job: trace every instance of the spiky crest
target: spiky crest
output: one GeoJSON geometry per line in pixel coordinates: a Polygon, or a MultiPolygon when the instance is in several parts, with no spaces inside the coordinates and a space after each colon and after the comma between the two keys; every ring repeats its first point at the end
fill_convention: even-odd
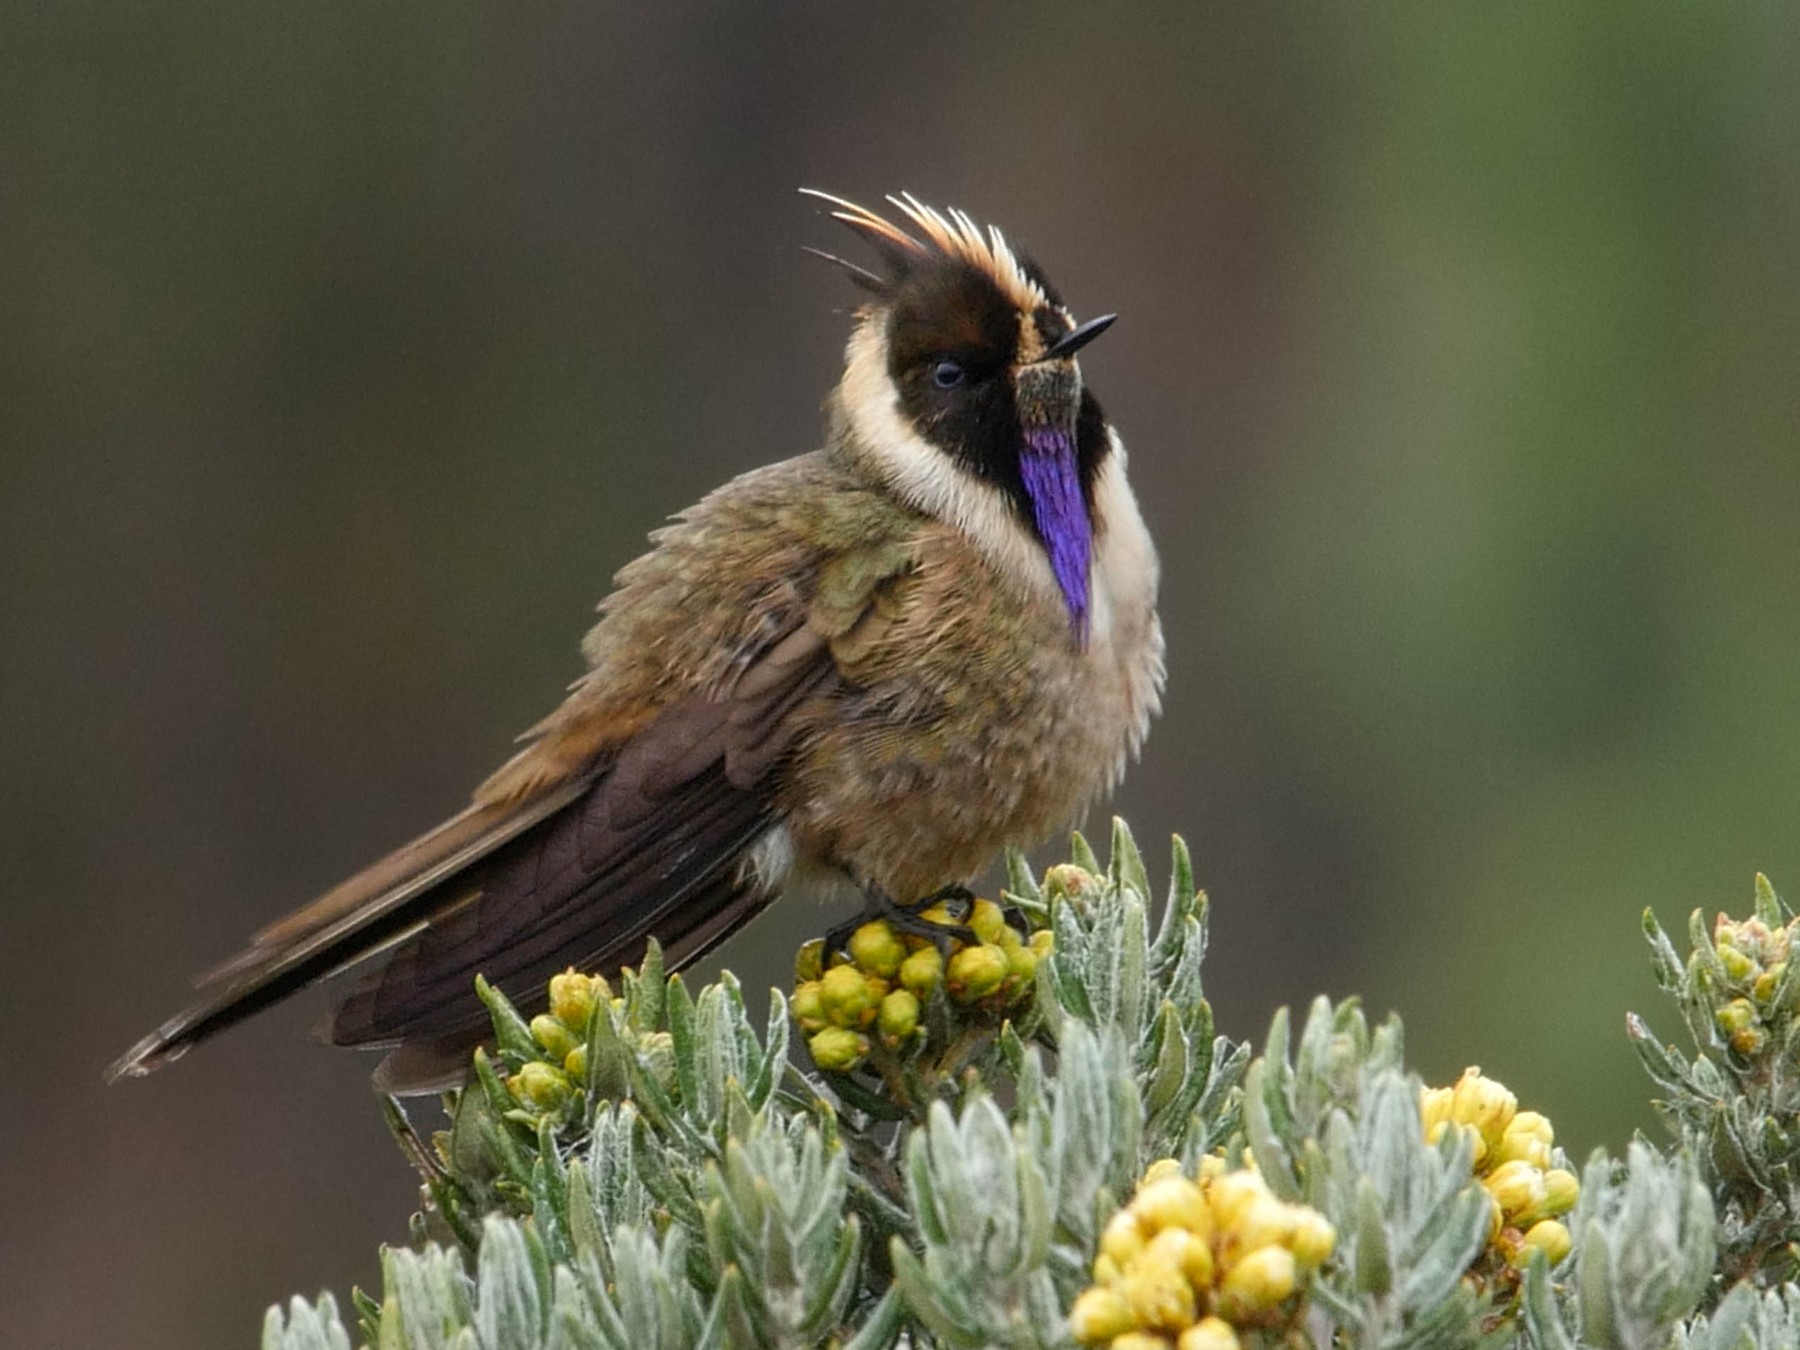
{"type": "MultiPolygon", "coordinates": [[[[897,269],[903,270],[909,256],[926,257],[933,253],[961,260],[984,271],[999,286],[1003,294],[1027,312],[1054,303],[1039,284],[1029,275],[997,226],[989,226],[985,232],[966,213],[950,207],[945,213],[924,204],[909,192],[885,198],[923,235],[923,239],[870,210],[817,189],[800,189],[833,207],[832,216],[864,234],[897,269]]],[[[845,267],[859,283],[867,286],[868,272],[821,254],[845,267]]]]}

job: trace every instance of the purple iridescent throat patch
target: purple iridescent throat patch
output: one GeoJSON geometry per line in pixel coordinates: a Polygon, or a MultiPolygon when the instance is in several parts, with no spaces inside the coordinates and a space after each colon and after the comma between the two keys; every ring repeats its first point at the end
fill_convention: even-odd
{"type": "Polygon", "coordinates": [[[1070,616],[1071,629],[1079,645],[1085,647],[1089,636],[1091,524],[1080,480],[1074,437],[1070,430],[1049,426],[1026,426],[1020,459],[1021,479],[1031,501],[1035,524],[1070,616]]]}

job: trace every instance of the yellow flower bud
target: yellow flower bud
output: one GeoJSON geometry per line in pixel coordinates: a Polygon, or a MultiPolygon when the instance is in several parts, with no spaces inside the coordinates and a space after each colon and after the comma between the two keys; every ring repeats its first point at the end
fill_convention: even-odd
{"type": "Polygon", "coordinates": [[[595,1005],[595,992],[590,978],[571,969],[551,978],[548,986],[551,1015],[576,1034],[584,1032],[595,1005]]]}
{"type": "Polygon", "coordinates": [[[1218,1302],[1219,1310],[1228,1317],[1244,1315],[1273,1308],[1293,1293],[1297,1282],[1297,1263],[1292,1252],[1283,1247],[1263,1247],[1245,1254],[1225,1275],[1220,1287],[1218,1302]]]}
{"type": "Polygon", "coordinates": [[[530,1019],[529,1028],[534,1040],[546,1051],[547,1058],[560,1061],[575,1047],[576,1039],[569,1029],[558,1019],[548,1014],[540,1014],[530,1019]]]}
{"type": "Polygon", "coordinates": [[[1125,1301],[1137,1325],[1152,1330],[1179,1331],[1196,1320],[1197,1308],[1194,1291],[1176,1265],[1141,1258],[1124,1271],[1118,1283],[1112,1287],[1125,1301]]]}
{"type": "Polygon", "coordinates": [[[1074,864],[1065,863],[1052,866],[1043,875],[1043,887],[1048,893],[1074,897],[1096,894],[1102,889],[1102,882],[1097,876],[1074,864]]]}
{"type": "Polygon", "coordinates": [[[1054,950],[1054,933],[1048,929],[1044,929],[1032,934],[1028,944],[1032,952],[1041,960],[1050,955],[1054,950]]]}
{"type": "Polygon", "coordinates": [[[1528,1163],[1515,1161],[1503,1164],[1483,1179],[1483,1183],[1509,1219],[1533,1213],[1542,1206],[1546,1192],[1543,1172],[1528,1163]]]}
{"type": "Polygon", "coordinates": [[[1435,1143],[1450,1120],[1453,1089],[1445,1087],[1422,1089],[1420,1097],[1420,1113],[1424,1136],[1428,1143],[1435,1143]]]}
{"type": "Polygon", "coordinates": [[[907,954],[905,944],[885,920],[878,920],[859,926],[849,939],[848,950],[855,965],[870,974],[889,979],[897,973],[907,954]]]}
{"type": "Polygon", "coordinates": [[[1771,1000],[1784,972],[1785,962],[1779,967],[1773,967],[1764,971],[1758,975],[1754,983],[1752,993],[1758,1003],[1766,1004],[1771,1000]]]}
{"type": "Polygon", "coordinates": [[[1096,1257],[1092,1267],[1094,1284],[1110,1286],[1120,1278],[1122,1272],[1119,1264],[1103,1253],[1096,1257]]]}
{"type": "Polygon", "coordinates": [[[917,1029],[920,1008],[918,998],[908,990],[899,989],[889,992],[883,999],[879,1007],[878,1026],[883,1041],[891,1047],[896,1047],[911,1037],[917,1029]]]}
{"type": "Polygon", "coordinates": [[[813,980],[797,985],[790,1000],[790,1010],[797,1024],[805,1031],[815,1031],[824,1026],[826,1021],[823,997],[819,980],[813,980]]]}
{"type": "Polygon", "coordinates": [[[1479,1131],[1489,1151],[1495,1149],[1518,1108],[1515,1096],[1501,1084],[1482,1075],[1479,1068],[1473,1066],[1466,1070],[1452,1092],[1451,1117],[1460,1123],[1473,1126],[1479,1131]]]}
{"type": "Polygon", "coordinates": [[[1202,1237],[1185,1228],[1169,1226],[1152,1237],[1143,1259],[1155,1263],[1173,1265],[1197,1292],[1210,1286],[1214,1272],[1214,1260],[1210,1244],[1202,1237]]]}
{"type": "Polygon", "coordinates": [[[1522,1267],[1531,1248],[1543,1249],[1550,1264],[1555,1265],[1567,1257],[1572,1247],[1572,1237],[1566,1226],[1555,1219],[1545,1219],[1533,1225],[1524,1235],[1515,1263],[1522,1267]]]}
{"type": "Polygon", "coordinates": [[[1034,982],[1038,956],[1023,944],[1000,948],[1006,955],[1008,965],[1007,978],[1015,983],[1021,992],[1028,991],[1034,982]]]}
{"type": "Polygon", "coordinates": [[[565,1057],[563,1068],[573,1082],[580,1083],[586,1080],[587,1048],[584,1044],[575,1046],[565,1057]]]}
{"type": "Polygon", "coordinates": [[[1545,1196],[1541,1211],[1550,1216],[1557,1216],[1568,1213],[1579,1200],[1580,1182],[1570,1171],[1562,1169],[1551,1169],[1544,1173],[1545,1196]]]}
{"type": "Polygon", "coordinates": [[[1197,1176],[1202,1183],[1208,1183],[1225,1174],[1227,1170],[1226,1160],[1217,1153],[1210,1153],[1200,1158],[1197,1165],[1197,1176]]]}
{"type": "Polygon", "coordinates": [[[1216,1316],[1207,1316],[1181,1333],[1177,1343],[1177,1350],[1241,1350],[1241,1343],[1234,1328],[1227,1322],[1216,1316]]]}
{"type": "Polygon", "coordinates": [[[1732,946],[1721,944],[1717,946],[1717,953],[1728,977],[1735,981],[1741,981],[1751,976],[1757,968],[1757,962],[1749,955],[1732,946]]]}
{"type": "Polygon", "coordinates": [[[829,1026],[814,1034],[808,1041],[809,1050],[816,1066],[825,1072],[847,1072],[858,1067],[868,1052],[869,1046],[867,1038],[848,1028],[829,1026]]]}
{"type": "Polygon", "coordinates": [[[1159,1178],[1141,1187],[1131,1205],[1141,1224],[1152,1234],[1173,1226],[1183,1228],[1201,1236],[1208,1236],[1213,1229],[1206,1193],[1195,1183],[1178,1174],[1159,1178]]]}
{"type": "Polygon", "coordinates": [[[1491,1161],[1497,1164],[1513,1161],[1523,1161],[1540,1168],[1548,1167],[1554,1134],[1550,1121],[1539,1113],[1532,1111],[1519,1111],[1507,1126],[1491,1161]]]}
{"type": "Polygon", "coordinates": [[[1300,1269],[1309,1271],[1317,1268],[1330,1256],[1335,1247],[1335,1228],[1320,1212],[1307,1207],[1299,1207],[1299,1216],[1288,1244],[1300,1269]]]}
{"type": "Polygon", "coordinates": [[[573,1090],[568,1078],[561,1070],[541,1061],[532,1061],[525,1064],[517,1074],[507,1080],[507,1085],[514,1098],[527,1108],[546,1114],[560,1110],[571,1097],[573,1090]]]}
{"type": "Polygon", "coordinates": [[[1121,1268],[1128,1266],[1145,1248],[1148,1239],[1137,1215],[1130,1207],[1119,1211],[1110,1219],[1102,1232],[1100,1243],[1101,1254],[1115,1262],[1121,1268]]]}
{"type": "Polygon", "coordinates": [[[1767,1037],[1761,1028],[1752,1026],[1733,1032],[1730,1038],[1730,1046],[1740,1055],[1748,1057],[1758,1054],[1765,1048],[1767,1037]]]}
{"type": "Polygon", "coordinates": [[[1171,1157],[1164,1157],[1152,1161],[1145,1170],[1140,1184],[1145,1185],[1170,1177],[1181,1177],[1183,1173],[1179,1160],[1171,1157]]]}
{"type": "Polygon", "coordinates": [[[1089,1288],[1077,1297],[1069,1313],[1070,1333],[1083,1345],[1104,1345],[1120,1335],[1133,1329],[1136,1323],[1131,1309],[1122,1295],[1110,1288],[1089,1288]]]}
{"type": "Polygon", "coordinates": [[[1237,1251],[1248,1251],[1271,1245],[1287,1246],[1292,1236],[1299,1216],[1297,1208],[1285,1204],[1266,1191],[1241,1207],[1230,1226],[1230,1233],[1222,1235],[1237,1251]]]}
{"type": "Polygon", "coordinates": [[[978,899],[973,904],[965,923],[982,943],[997,943],[1001,932],[1006,926],[1003,912],[997,904],[987,899],[978,899]]]}
{"type": "Polygon", "coordinates": [[[843,965],[827,970],[819,982],[822,1007],[827,1019],[838,1028],[856,1028],[873,1015],[875,1000],[866,978],[854,965],[843,965]]]}
{"type": "Polygon", "coordinates": [[[909,954],[900,967],[899,976],[900,983],[922,1001],[928,998],[941,981],[943,970],[943,959],[935,946],[925,946],[909,954]]]}
{"type": "Polygon", "coordinates": [[[814,938],[803,944],[796,953],[794,973],[796,983],[803,983],[819,979],[825,970],[825,943],[823,938],[814,938]]]}
{"type": "Polygon", "coordinates": [[[1714,1020],[1719,1029],[1729,1034],[1754,1026],[1757,1019],[1757,1013],[1754,1005],[1750,1000],[1739,997],[1731,1000],[1715,1011],[1714,1020]]]}
{"type": "Polygon", "coordinates": [[[1265,1183],[1256,1172],[1246,1169],[1220,1174],[1208,1187],[1207,1196],[1212,1217],[1220,1230],[1232,1229],[1244,1209],[1269,1193],[1265,1183]]]}
{"type": "Polygon", "coordinates": [[[1471,1146],[1470,1158],[1472,1167],[1479,1169],[1492,1161],[1488,1158],[1489,1148],[1487,1143],[1479,1129],[1472,1125],[1450,1122],[1446,1127],[1460,1130],[1469,1138],[1471,1146]]]}
{"type": "Polygon", "coordinates": [[[984,944],[959,950],[951,959],[945,973],[946,987],[953,999],[961,1003],[975,1002],[994,992],[1007,976],[1007,961],[1004,952],[996,946],[984,944]]]}

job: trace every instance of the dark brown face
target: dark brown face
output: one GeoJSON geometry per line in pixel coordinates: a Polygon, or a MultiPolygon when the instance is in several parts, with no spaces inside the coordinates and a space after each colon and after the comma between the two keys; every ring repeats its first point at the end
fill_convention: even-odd
{"type": "Polygon", "coordinates": [[[1022,408],[1016,375],[1025,345],[1033,356],[1070,328],[1069,319],[1035,267],[1028,270],[1052,301],[1025,316],[985,271],[959,258],[936,258],[915,264],[894,284],[888,322],[889,369],[903,413],[920,434],[964,468],[999,488],[1027,523],[1038,529],[1039,515],[1021,469],[1028,423],[1050,418],[1070,426],[1082,498],[1091,512],[1094,480],[1108,448],[1103,412],[1084,387],[1074,408],[1022,408]]]}

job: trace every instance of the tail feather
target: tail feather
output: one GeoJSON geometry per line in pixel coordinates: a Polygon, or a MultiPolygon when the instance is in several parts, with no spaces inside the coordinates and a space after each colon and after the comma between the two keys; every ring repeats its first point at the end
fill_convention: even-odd
{"type": "Polygon", "coordinates": [[[382,954],[468,898],[458,881],[488,856],[511,845],[586,793],[594,780],[591,775],[557,787],[533,800],[500,806],[474,806],[364,871],[309,905],[257,934],[245,950],[201,977],[197,984],[218,987],[211,995],[173,1017],[135,1044],[106,1070],[107,1081],[146,1074],[182,1056],[190,1048],[310,985],[382,954]]]}
{"type": "MultiPolygon", "coordinates": [[[[667,969],[680,969],[704,956],[754,918],[770,903],[772,892],[739,872],[716,877],[703,891],[690,895],[680,914],[690,922],[660,937],[667,969]]],[[[458,1087],[465,1081],[473,1049],[490,1039],[490,1028],[485,1016],[460,1029],[425,1038],[409,1039],[388,1052],[372,1076],[376,1091],[398,1096],[430,1094],[458,1087]]],[[[523,1015],[532,1016],[546,1005],[545,981],[541,981],[514,1001],[523,1015]]],[[[608,969],[609,962],[576,960],[573,964],[582,969],[608,969]]],[[[642,944],[622,958],[634,961],[642,957],[642,944]]]]}
{"type": "MultiPolygon", "coordinates": [[[[208,978],[217,990],[140,1041],[108,1069],[107,1079],[145,1074],[304,986],[385,954],[357,983],[331,1020],[329,1038],[340,1045],[399,1047],[380,1078],[397,1090],[443,1073],[447,1054],[482,1040],[488,1024],[471,986],[479,972],[523,1006],[536,1007],[549,976],[568,964],[605,971],[641,958],[647,937],[662,940],[676,969],[722,941],[770,901],[773,885],[745,865],[755,842],[777,823],[769,782],[796,734],[790,711],[804,696],[824,694],[833,670],[823,638],[798,622],[743,673],[733,694],[695,694],[670,704],[603,752],[595,748],[578,774],[503,800],[484,800],[259,935],[208,978]]],[[[558,744],[546,738],[547,762],[558,763],[558,744]]],[[[595,742],[590,726],[576,739],[595,742]]]]}
{"type": "Polygon", "coordinates": [[[549,977],[569,965],[607,972],[640,958],[649,935],[670,941],[737,900],[742,856],[770,824],[770,816],[752,794],[730,787],[720,775],[682,812],[654,833],[652,848],[635,839],[612,840],[583,863],[581,841],[606,829],[606,784],[480,869],[480,897],[446,920],[438,920],[398,944],[388,962],[362,978],[333,1018],[329,1037],[341,1045],[391,1044],[397,1036],[429,1039],[487,1025],[485,1013],[469,992],[477,972],[523,1007],[536,1007],[549,977]],[[577,860],[558,867],[556,858],[577,860]]]}

